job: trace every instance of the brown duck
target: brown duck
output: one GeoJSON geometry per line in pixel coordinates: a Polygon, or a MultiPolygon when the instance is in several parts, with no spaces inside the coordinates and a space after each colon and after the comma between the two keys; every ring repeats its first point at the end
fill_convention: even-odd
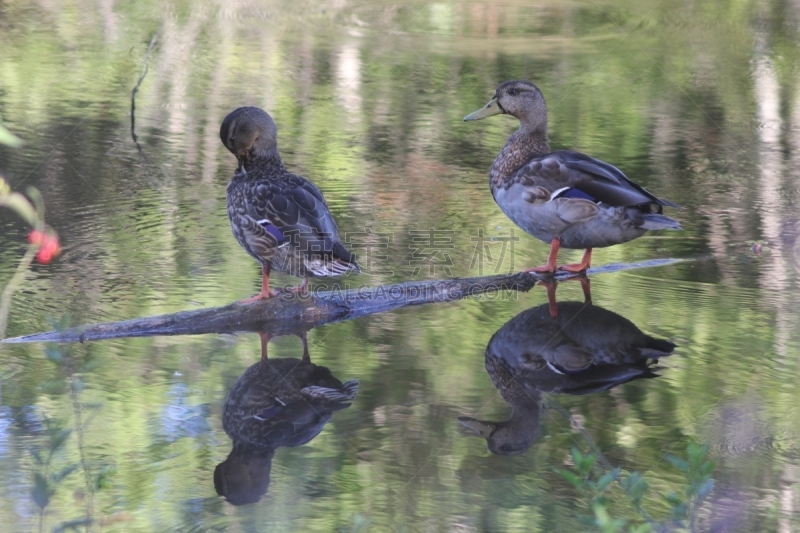
{"type": "Polygon", "coordinates": [[[306,293],[309,277],[334,276],[352,272],[361,273],[353,254],[346,249],[340,239],[336,224],[319,189],[307,179],[287,171],[278,152],[276,126],[269,114],[256,107],[240,107],[229,114],[222,123],[220,133],[221,141],[237,158],[239,165],[227,188],[228,213],[234,235],[242,247],[262,265],[262,289],[258,295],[243,301],[248,302],[276,295],[269,287],[269,275],[272,269],[305,278],[297,291],[306,293]]]}
{"type": "Polygon", "coordinates": [[[229,392],[223,408],[222,423],[224,430],[233,441],[233,447],[227,459],[217,466],[214,473],[214,482],[217,492],[235,505],[257,502],[268,491],[272,459],[277,448],[304,445],[317,436],[331,419],[333,412],[347,408],[357,394],[359,383],[354,380],[341,383],[327,367],[314,365],[305,351],[302,359],[288,358],[269,359],[265,357],[247,369],[237,380],[229,392]]]}
{"type": "Polygon", "coordinates": [[[512,134],[495,160],[490,171],[490,185],[494,199],[506,215],[523,230],[552,246],[546,266],[530,268],[528,272],[555,272],[558,248],[586,249],[581,263],[560,266],[563,271],[580,272],[590,268],[592,249],[623,243],[644,235],[648,230],[681,229],[678,222],[661,214],[663,206],[679,207],[671,202],[658,198],[630,180],[617,167],[575,151],[550,151],[547,133],[547,107],[541,91],[530,81],[513,80],[498,85],[494,96],[487,105],[465,117],[465,121],[477,120],[498,114],[510,114],[520,121],[520,129],[512,134]]]}

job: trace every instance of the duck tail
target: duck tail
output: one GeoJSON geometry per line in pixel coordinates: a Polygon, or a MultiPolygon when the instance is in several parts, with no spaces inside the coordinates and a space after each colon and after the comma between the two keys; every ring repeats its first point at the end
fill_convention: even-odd
{"type": "Polygon", "coordinates": [[[361,269],[355,258],[355,255],[350,252],[339,242],[335,242],[331,252],[315,259],[311,260],[306,260],[305,267],[313,274],[320,277],[337,276],[349,273],[361,274],[361,269]]]}
{"type": "Polygon", "coordinates": [[[641,349],[641,355],[648,358],[657,359],[672,354],[676,346],[674,343],[666,340],[653,338],[648,336],[647,343],[644,348],[641,349]]]}
{"type": "Polygon", "coordinates": [[[345,248],[345,246],[339,242],[335,242],[333,247],[332,254],[332,262],[335,269],[340,271],[341,274],[350,273],[360,274],[361,270],[360,266],[357,262],[354,254],[345,248]]]}
{"type": "Polygon", "coordinates": [[[358,392],[359,384],[358,380],[352,380],[344,383],[339,389],[317,386],[311,386],[303,388],[301,392],[307,396],[316,399],[331,402],[341,402],[353,400],[358,392]]]}
{"type": "Polygon", "coordinates": [[[659,214],[648,213],[646,214],[641,214],[644,220],[641,226],[643,229],[650,230],[659,230],[664,229],[677,230],[681,229],[680,223],[672,218],[659,214]]]}

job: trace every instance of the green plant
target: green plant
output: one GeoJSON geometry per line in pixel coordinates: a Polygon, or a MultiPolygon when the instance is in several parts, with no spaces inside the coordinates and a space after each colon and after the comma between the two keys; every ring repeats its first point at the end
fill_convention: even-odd
{"type": "MultiPolygon", "coordinates": [[[[78,395],[86,386],[78,374],[87,372],[95,365],[93,360],[79,361],[69,355],[65,347],[55,344],[46,346],[45,356],[58,367],[60,379],[65,379],[72,402],[76,429],[66,428],[63,422],[52,419],[45,419],[45,434],[47,439],[43,445],[29,449],[38,468],[34,475],[34,487],[31,494],[31,498],[40,510],[39,530],[43,530],[45,510],[49,504],[59,485],[68,475],[78,469],[83,470],[85,483],[85,517],[66,521],[53,528],[53,532],[86,529],[94,522],[94,498],[97,491],[109,487],[116,470],[113,465],[106,465],[99,468],[90,468],[85,451],[84,442],[84,433],[91,420],[91,416],[84,420],[84,410],[89,409],[96,409],[99,405],[88,405],[81,402],[78,395]],[[68,464],[53,472],[54,457],[64,448],[74,432],[80,462],[68,464]]],[[[55,330],[62,330],[69,326],[69,315],[58,321],[50,321],[55,330]]]]}
{"type": "Polygon", "coordinates": [[[48,263],[60,254],[60,244],[56,231],[44,222],[44,203],[38,190],[32,187],[27,188],[27,197],[17,192],[12,191],[7,182],[0,176],[0,207],[7,207],[16,213],[32,227],[28,237],[29,244],[28,249],[20,261],[13,275],[0,294],[0,338],[4,338],[7,324],[7,318],[13,294],[22,283],[34,258],[37,258],[40,263],[48,263]]]}
{"type": "MultiPolygon", "coordinates": [[[[571,451],[573,466],[569,469],[557,469],[558,473],[574,487],[592,510],[593,516],[583,518],[585,523],[596,530],[605,533],[616,533],[624,530],[630,533],[643,533],[667,530],[667,525],[656,522],[642,506],[642,499],[650,486],[640,472],[626,472],[618,467],[608,472],[597,467],[598,456],[594,453],[584,454],[574,446],[571,451]],[[632,524],[630,519],[610,516],[611,492],[616,485],[629,499],[641,522],[632,524]]],[[[687,460],[669,454],[666,459],[686,476],[686,486],[680,493],[671,492],[663,496],[670,506],[670,513],[666,520],[671,531],[695,531],[697,512],[714,487],[714,480],[710,477],[717,463],[706,458],[708,447],[691,443],[686,449],[687,460]]]]}
{"type": "Polygon", "coordinates": [[[667,501],[671,504],[674,517],[680,526],[691,531],[695,530],[697,512],[714,487],[714,481],[711,475],[716,465],[716,461],[706,459],[708,446],[691,443],[687,448],[687,460],[671,455],[667,456],[667,460],[675,467],[685,474],[688,482],[682,496],[677,493],[672,492],[666,495],[667,501]]]}
{"type": "Polygon", "coordinates": [[[31,493],[31,499],[39,507],[40,513],[39,530],[43,531],[44,513],[61,481],[78,468],[79,464],[68,464],[53,472],[52,468],[54,458],[63,447],[71,434],[73,430],[64,427],[60,422],[52,419],[45,419],[45,428],[46,441],[43,447],[38,449],[34,447],[28,448],[37,466],[37,470],[34,474],[34,486],[31,493]]]}

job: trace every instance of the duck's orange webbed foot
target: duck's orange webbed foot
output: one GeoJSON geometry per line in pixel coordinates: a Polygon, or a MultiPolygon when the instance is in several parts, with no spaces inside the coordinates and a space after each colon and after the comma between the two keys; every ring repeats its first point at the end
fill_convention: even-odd
{"type": "Polygon", "coordinates": [[[278,296],[278,293],[269,288],[269,274],[272,267],[268,264],[262,264],[262,287],[260,293],[252,297],[239,301],[239,304],[248,304],[259,300],[266,299],[278,296]]]}
{"type": "Polygon", "coordinates": [[[241,300],[237,303],[242,304],[247,304],[255,302],[263,299],[267,299],[272,298],[278,296],[278,292],[268,289],[267,289],[266,293],[263,289],[259,294],[252,297],[241,300]]]}
{"type": "Polygon", "coordinates": [[[563,265],[559,267],[559,271],[560,270],[568,272],[577,273],[584,272],[590,268],[591,264],[591,260],[592,248],[587,248],[584,253],[582,259],[580,263],[568,264],[563,265]]]}
{"type": "Polygon", "coordinates": [[[551,274],[555,273],[557,269],[556,262],[557,256],[560,246],[560,241],[556,238],[551,241],[551,248],[548,257],[547,264],[545,265],[524,270],[525,273],[546,273],[551,274]]]}

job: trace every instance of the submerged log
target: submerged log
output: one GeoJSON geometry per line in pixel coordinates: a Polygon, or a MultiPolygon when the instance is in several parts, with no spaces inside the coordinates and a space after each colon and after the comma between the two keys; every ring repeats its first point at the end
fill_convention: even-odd
{"type": "MultiPolygon", "coordinates": [[[[412,282],[339,291],[313,292],[303,296],[292,293],[284,293],[276,297],[246,304],[234,303],[225,306],[107,323],[101,323],[5,339],[1,343],[58,342],[79,342],[117,338],[255,331],[269,332],[273,335],[296,334],[326,323],[345,320],[414,305],[451,301],[503,291],[529,291],[537,282],[549,279],[562,281],[578,275],[559,271],[554,276],[520,273],[512,275],[505,275],[412,282]]],[[[659,267],[686,261],[685,259],[660,259],[626,264],[612,264],[590,269],[588,273],[592,275],[633,269],[659,267]]]]}

